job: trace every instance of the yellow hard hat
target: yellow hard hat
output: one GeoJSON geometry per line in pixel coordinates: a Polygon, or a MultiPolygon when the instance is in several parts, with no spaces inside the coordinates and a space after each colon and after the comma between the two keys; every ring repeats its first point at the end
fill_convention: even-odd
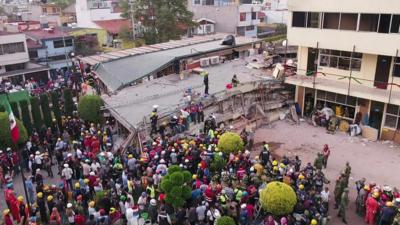
{"type": "Polygon", "coordinates": [[[299,187],[300,190],[303,190],[304,189],[304,185],[302,184],[300,184],[299,187]]]}
{"type": "Polygon", "coordinates": [[[386,204],[387,207],[389,207],[393,206],[393,202],[391,201],[387,201],[386,204]]]}
{"type": "Polygon", "coordinates": [[[311,221],[311,225],[317,225],[318,224],[317,220],[313,219],[311,221]]]}
{"type": "Polygon", "coordinates": [[[114,213],[116,210],[116,208],[112,207],[110,209],[110,213],[114,213]]]}
{"type": "Polygon", "coordinates": [[[88,184],[89,183],[89,179],[85,178],[84,181],[85,184],[88,184]]]}
{"type": "Polygon", "coordinates": [[[89,203],[89,207],[93,208],[95,206],[95,202],[94,201],[90,201],[89,203]]]}
{"type": "Polygon", "coordinates": [[[3,215],[6,215],[10,213],[10,210],[9,209],[5,209],[3,212],[3,215]]]}
{"type": "Polygon", "coordinates": [[[197,179],[197,175],[195,174],[193,174],[192,177],[193,180],[197,179]]]}
{"type": "Polygon", "coordinates": [[[379,197],[379,192],[373,192],[372,197],[377,198],[379,197]]]}
{"type": "Polygon", "coordinates": [[[301,174],[297,177],[301,180],[305,178],[304,175],[301,174]]]}
{"type": "Polygon", "coordinates": [[[281,168],[285,168],[286,166],[284,163],[280,163],[280,166],[281,168]]]}
{"type": "Polygon", "coordinates": [[[273,169],[275,171],[279,170],[278,166],[274,166],[273,169]]]}
{"type": "Polygon", "coordinates": [[[364,188],[364,190],[368,190],[366,191],[370,190],[370,189],[369,185],[365,185],[364,188]]]}
{"type": "Polygon", "coordinates": [[[43,194],[44,193],[41,192],[37,193],[37,197],[40,198],[44,197],[43,196],[43,194]]]}
{"type": "Polygon", "coordinates": [[[128,156],[129,159],[133,158],[133,156],[134,155],[130,154],[128,156]]]}
{"type": "Polygon", "coordinates": [[[274,160],[272,163],[273,166],[277,166],[278,165],[278,161],[274,160]]]}
{"type": "Polygon", "coordinates": [[[52,201],[53,200],[53,196],[51,195],[50,194],[47,198],[47,201],[52,201]]]}
{"type": "Polygon", "coordinates": [[[75,188],[80,188],[80,183],[78,182],[75,183],[75,188]]]}
{"type": "Polygon", "coordinates": [[[23,196],[18,196],[17,200],[20,202],[22,202],[24,200],[23,196]]]}

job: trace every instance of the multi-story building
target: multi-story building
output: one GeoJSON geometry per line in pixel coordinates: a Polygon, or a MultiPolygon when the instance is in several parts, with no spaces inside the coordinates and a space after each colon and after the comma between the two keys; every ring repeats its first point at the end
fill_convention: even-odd
{"type": "Polygon", "coordinates": [[[61,8],[53,4],[47,4],[40,2],[27,2],[19,4],[8,4],[3,6],[5,10],[14,20],[19,21],[39,21],[44,24],[49,23],[53,23],[60,27],[61,23],[62,13],[61,8]]]}
{"type": "Polygon", "coordinates": [[[43,65],[46,65],[50,67],[52,72],[57,69],[67,68],[72,66],[71,55],[74,50],[74,40],[72,36],[65,32],[56,29],[50,28],[46,28],[48,29],[32,30],[26,31],[29,54],[30,59],[35,61],[43,65]]]}
{"type": "Polygon", "coordinates": [[[77,0],[75,5],[76,9],[77,25],[78,27],[93,28],[100,28],[94,21],[99,21],[118,20],[123,19],[121,16],[121,11],[118,4],[118,1],[114,0],[77,0]]]}
{"type": "Polygon", "coordinates": [[[17,33],[12,33],[1,31],[0,34],[0,80],[5,78],[9,79],[13,83],[18,83],[25,80],[33,77],[37,80],[48,80],[48,67],[34,63],[30,62],[26,40],[25,34],[17,33]]]}
{"type": "Polygon", "coordinates": [[[296,85],[296,100],[299,104],[303,114],[307,114],[313,106],[319,105],[331,107],[339,117],[352,121],[360,119],[378,130],[380,138],[400,141],[400,135],[397,131],[400,127],[400,1],[396,0],[377,1],[373,0],[338,0],[334,1],[326,0],[289,0],[288,44],[298,46],[298,52],[297,75],[286,78],[285,83],[296,85]]]}
{"type": "Polygon", "coordinates": [[[260,22],[259,13],[263,7],[259,4],[253,4],[252,1],[246,0],[188,0],[188,9],[194,13],[194,19],[197,20],[201,19],[214,21],[215,32],[219,32],[236,34],[240,36],[255,37],[257,36],[257,26],[260,22]]]}

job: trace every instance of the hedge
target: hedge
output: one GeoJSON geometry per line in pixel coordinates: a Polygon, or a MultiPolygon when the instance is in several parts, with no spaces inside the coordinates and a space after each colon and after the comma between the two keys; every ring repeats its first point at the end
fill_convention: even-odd
{"type": "Polygon", "coordinates": [[[80,118],[87,122],[91,122],[96,123],[100,122],[101,118],[101,113],[100,109],[103,104],[103,102],[100,96],[94,95],[86,95],[82,97],[81,96],[78,106],[78,111],[80,118]]]}
{"type": "Polygon", "coordinates": [[[19,119],[21,118],[20,115],[20,111],[18,105],[18,103],[16,102],[9,102],[12,110],[15,117],[19,119]]]}
{"type": "Polygon", "coordinates": [[[57,121],[59,127],[61,128],[62,126],[62,122],[60,106],[59,101],[60,96],[59,96],[58,92],[54,91],[52,93],[51,91],[52,108],[52,110],[54,114],[54,116],[57,121]]]}
{"type": "Polygon", "coordinates": [[[244,144],[239,134],[231,132],[225,132],[220,138],[218,142],[218,149],[228,154],[232,152],[235,153],[236,153],[239,151],[243,150],[244,144]]]}
{"type": "Polygon", "coordinates": [[[23,123],[26,128],[29,135],[33,134],[32,133],[32,125],[30,113],[29,109],[28,102],[27,100],[22,100],[19,102],[21,110],[21,115],[23,123]]]}
{"type": "Polygon", "coordinates": [[[276,216],[285,215],[292,213],[295,206],[297,202],[297,197],[292,187],[284,183],[280,182],[272,182],[268,183],[266,187],[260,191],[260,201],[263,209],[268,212],[276,216]]]}
{"type": "Polygon", "coordinates": [[[34,125],[35,128],[38,133],[44,123],[42,117],[39,103],[39,99],[36,97],[32,97],[30,101],[31,101],[31,111],[33,119],[34,125]]]}
{"type": "Polygon", "coordinates": [[[73,114],[74,109],[74,105],[72,93],[71,89],[64,89],[63,93],[64,99],[64,107],[65,115],[68,116],[72,116],[73,114]]]}
{"type": "Polygon", "coordinates": [[[44,124],[45,122],[46,127],[51,127],[52,121],[52,117],[49,105],[49,100],[47,94],[42,94],[40,97],[40,103],[43,114],[44,124]]]}

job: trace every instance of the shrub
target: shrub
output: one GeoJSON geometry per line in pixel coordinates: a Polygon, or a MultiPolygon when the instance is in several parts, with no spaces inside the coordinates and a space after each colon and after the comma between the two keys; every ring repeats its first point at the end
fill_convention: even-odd
{"type": "Polygon", "coordinates": [[[219,218],[218,218],[216,222],[216,225],[236,225],[236,224],[233,218],[232,218],[228,216],[223,216],[219,218]]]}
{"type": "Polygon", "coordinates": [[[284,215],[292,213],[293,209],[297,202],[297,198],[296,194],[292,188],[292,187],[284,183],[280,182],[272,182],[267,184],[267,185],[264,189],[260,191],[260,200],[262,207],[264,210],[277,216],[284,215]]]}
{"type": "Polygon", "coordinates": [[[35,128],[38,133],[43,124],[43,120],[42,117],[39,103],[39,99],[36,97],[32,97],[30,101],[31,101],[31,111],[33,119],[34,125],[35,128]]]}
{"type": "Polygon", "coordinates": [[[10,102],[10,105],[12,110],[15,117],[19,119],[21,118],[20,115],[20,111],[18,105],[18,103],[16,102],[10,102]]]}
{"type": "Polygon", "coordinates": [[[74,109],[74,105],[72,93],[71,89],[64,89],[63,93],[64,97],[64,109],[66,116],[72,116],[74,109]]]}
{"type": "Polygon", "coordinates": [[[59,127],[61,128],[62,126],[61,109],[60,111],[59,96],[58,92],[54,91],[52,93],[51,91],[52,108],[52,110],[54,114],[54,116],[57,121],[59,127]]]}
{"type": "Polygon", "coordinates": [[[0,105],[0,112],[5,112],[5,107],[2,105],[0,105]]]}
{"type": "Polygon", "coordinates": [[[167,175],[162,179],[161,184],[161,189],[166,195],[165,201],[170,204],[176,208],[181,207],[185,204],[186,200],[191,197],[191,191],[190,184],[192,176],[189,171],[183,170],[178,166],[174,165],[169,167],[167,175]]]}
{"type": "Polygon", "coordinates": [[[214,172],[218,172],[222,171],[222,169],[226,166],[227,162],[221,155],[217,154],[215,154],[210,166],[211,171],[214,172]]]}
{"type": "Polygon", "coordinates": [[[40,103],[43,114],[44,123],[46,124],[46,127],[50,127],[52,122],[52,117],[49,105],[49,100],[47,94],[44,94],[40,96],[40,103]]]}
{"type": "Polygon", "coordinates": [[[81,97],[78,105],[78,109],[79,115],[84,121],[97,123],[100,122],[101,118],[101,113],[100,109],[103,104],[103,102],[100,96],[94,95],[86,95],[82,97],[81,97]]]}
{"type": "MultiPolygon", "coordinates": [[[[4,112],[0,112],[0,147],[4,149],[4,148],[12,146],[13,144],[11,137],[10,129],[10,125],[9,121],[8,114],[4,112]]],[[[17,119],[16,118],[16,122],[19,129],[20,135],[18,142],[18,144],[23,145],[28,140],[28,136],[27,131],[23,124],[17,119]]]]}
{"type": "Polygon", "coordinates": [[[29,109],[28,102],[27,100],[22,100],[20,101],[21,113],[23,123],[26,128],[29,135],[31,135],[32,131],[32,126],[30,113],[29,109]]]}
{"type": "Polygon", "coordinates": [[[220,138],[218,142],[218,148],[222,151],[228,154],[232,152],[235,153],[242,150],[244,145],[243,141],[239,135],[239,134],[231,132],[225,132],[220,138]]]}

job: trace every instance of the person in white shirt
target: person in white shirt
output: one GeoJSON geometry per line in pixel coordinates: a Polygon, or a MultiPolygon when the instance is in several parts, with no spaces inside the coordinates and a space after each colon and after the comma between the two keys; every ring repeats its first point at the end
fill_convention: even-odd
{"type": "Polygon", "coordinates": [[[71,168],[70,169],[68,164],[64,164],[64,169],[63,169],[61,174],[65,179],[67,181],[67,185],[69,185],[69,188],[72,189],[73,189],[72,178],[73,172],[71,168]]]}
{"type": "Polygon", "coordinates": [[[326,187],[325,188],[321,193],[321,198],[323,206],[326,208],[327,211],[329,206],[330,193],[329,189],[330,188],[326,187]]]}
{"type": "Polygon", "coordinates": [[[43,158],[39,151],[36,151],[34,159],[35,165],[36,163],[36,168],[38,168],[42,169],[42,164],[43,158]]]}

